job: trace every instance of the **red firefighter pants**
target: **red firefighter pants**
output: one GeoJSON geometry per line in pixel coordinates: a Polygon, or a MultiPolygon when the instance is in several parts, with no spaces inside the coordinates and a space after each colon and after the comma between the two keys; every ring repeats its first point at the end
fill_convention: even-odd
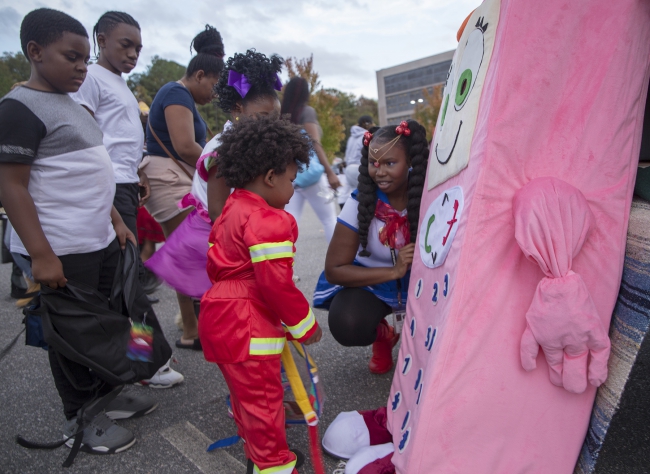
{"type": "Polygon", "coordinates": [[[272,469],[273,474],[287,474],[298,473],[294,468],[296,459],[295,454],[289,451],[286,439],[285,418],[283,403],[283,389],[280,378],[281,366],[280,357],[272,359],[252,359],[236,364],[218,364],[230,390],[232,409],[240,435],[245,441],[244,447],[247,458],[253,461],[257,469],[253,472],[265,474],[266,469],[272,469]]]}

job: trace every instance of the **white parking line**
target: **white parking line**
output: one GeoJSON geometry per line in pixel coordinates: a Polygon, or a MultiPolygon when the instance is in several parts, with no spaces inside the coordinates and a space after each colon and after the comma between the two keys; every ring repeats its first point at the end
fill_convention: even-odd
{"type": "Polygon", "coordinates": [[[183,422],[168,428],[162,431],[161,435],[198,468],[202,473],[219,474],[231,474],[241,472],[245,472],[245,467],[243,464],[223,450],[216,450],[209,453],[205,450],[212,442],[209,438],[193,425],[188,422],[183,422]]]}

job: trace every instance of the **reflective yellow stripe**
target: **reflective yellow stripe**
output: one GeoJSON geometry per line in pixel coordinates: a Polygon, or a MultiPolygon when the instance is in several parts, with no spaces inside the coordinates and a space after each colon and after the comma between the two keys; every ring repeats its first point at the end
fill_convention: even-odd
{"type": "Polygon", "coordinates": [[[296,464],[296,460],[295,460],[287,464],[280,466],[273,467],[261,470],[254,464],[253,474],[291,474],[296,464]]]}
{"type": "Polygon", "coordinates": [[[250,343],[249,355],[268,355],[281,354],[285,343],[287,338],[251,338],[250,343]]]}
{"type": "Polygon", "coordinates": [[[305,335],[314,326],[315,322],[315,317],[311,308],[310,308],[307,316],[295,326],[287,326],[287,328],[292,335],[295,339],[299,339],[305,335]]]}
{"type": "Polygon", "coordinates": [[[283,241],[285,242],[280,242],[259,244],[249,247],[252,262],[256,263],[261,261],[282,258],[293,258],[294,254],[293,249],[293,243],[290,241],[283,241]]]}

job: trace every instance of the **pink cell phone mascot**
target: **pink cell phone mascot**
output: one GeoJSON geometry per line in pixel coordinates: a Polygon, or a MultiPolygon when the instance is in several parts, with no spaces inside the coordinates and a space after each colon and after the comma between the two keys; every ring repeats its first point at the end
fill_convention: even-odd
{"type": "Polygon", "coordinates": [[[486,0],[469,17],[450,68],[429,161],[401,346],[387,406],[377,411],[341,413],[329,428],[322,444],[331,452],[349,458],[345,474],[573,473],[586,433],[597,388],[606,380],[610,345],[608,330],[621,279],[629,214],[640,146],[642,124],[650,69],[650,0],[533,1],[486,0]]]}

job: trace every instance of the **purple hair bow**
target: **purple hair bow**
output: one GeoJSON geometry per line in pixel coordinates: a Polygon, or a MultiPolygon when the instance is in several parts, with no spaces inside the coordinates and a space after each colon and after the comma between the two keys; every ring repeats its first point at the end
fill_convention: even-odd
{"type": "MultiPolygon", "coordinates": [[[[244,98],[250,90],[252,86],[245,75],[230,69],[228,79],[228,85],[234,87],[241,97],[244,98]]],[[[275,78],[274,89],[278,91],[282,90],[282,83],[278,75],[276,73],[275,78]]]]}

